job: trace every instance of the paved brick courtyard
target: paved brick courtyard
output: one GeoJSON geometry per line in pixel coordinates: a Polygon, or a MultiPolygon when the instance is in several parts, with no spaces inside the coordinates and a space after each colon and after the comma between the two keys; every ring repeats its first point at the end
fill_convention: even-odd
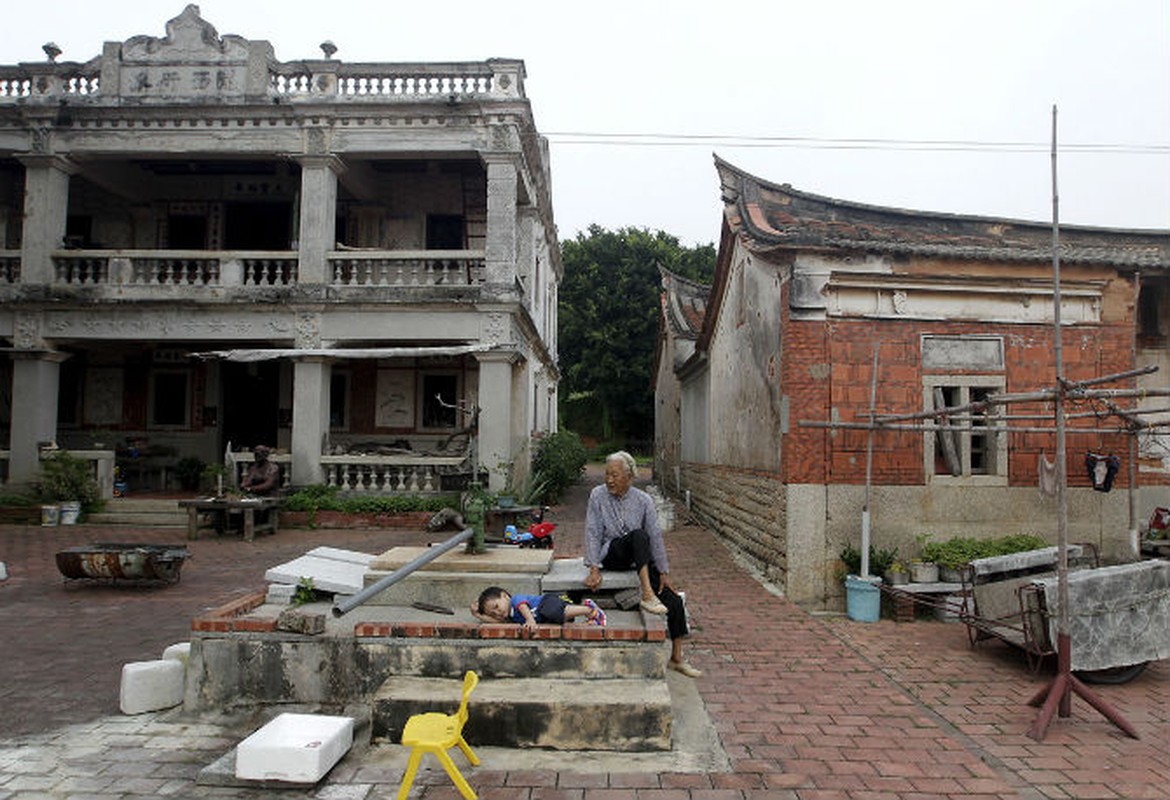
{"type": "MultiPolygon", "coordinates": [[[[687,657],[706,672],[697,685],[733,769],[724,773],[581,771],[569,755],[556,770],[497,770],[487,763],[466,773],[481,798],[523,798],[527,800],[630,798],[717,800],[772,798],[879,800],[883,798],[1170,798],[1170,663],[1158,662],[1131,684],[1096,688],[1142,735],[1132,741],[1076,697],[1071,718],[1054,720],[1043,743],[1025,736],[1037,713],[1025,703],[1051,676],[1031,674],[1019,653],[992,641],[971,650],[963,626],[932,621],[855,623],[841,617],[812,616],[768,591],[705,530],[684,524],[668,536],[676,580],[686,592],[695,629],[687,657]]],[[[424,532],[288,530],[247,543],[233,537],[189,542],[192,553],[179,584],[159,589],[93,585],[65,586],[52,557],[61,548],[93,541],[183,542],[184,531],[0,526],[0,555],[11,575],[0,587],[0,625],[4,642],[0,673],[0,798],[256,797],[381,798],[394,796],[398,778],[377,753],[345,760],[313,790],[258,790],[193,786],[196,771],[236,743],[223,725],[170,711],[125,718],[116,711],[121,664],[157,657],[164,646],[186,639],[193,616],[263,586],[264,570],[321,544],[376,553],[400,544],[421,544],[430,538],[424,532]]],[[[594,475],[555,510],[557,555],[579,555],[584,497],[594,475]]],[[[440,773],[423,772],[413,795],[430,799],[458,797],[440,773]]]]}

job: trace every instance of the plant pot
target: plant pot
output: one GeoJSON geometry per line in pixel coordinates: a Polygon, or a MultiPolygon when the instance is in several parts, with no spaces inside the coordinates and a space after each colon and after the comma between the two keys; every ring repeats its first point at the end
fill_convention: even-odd
{"type": "Polygon", "coordinates": [[[909,571],[900,570],[896,571],[887,571],[883,576],[884,581],[890,585],[898,586],[907,584],[910,579],[910,575],[909,571]]]}
{"type": "Polygon", "coordinates": [[[75,525],[78,521],[81,511],[81,505],[80,501],[63,501],[60,505],[60,515],[59,520],[61,525],[75,525]]]}
{"type": "Polygon", "coordinates": [[[916,583],[933,583],[938,582],[939,576],[939,572],[938,565],[931,562],[915,562],[911,564],[911,580],[916,583]]]}
{"type": "Polygon", "coordinates": [[[939,565],[939,579],[941,582],[954,583],[962,583],[962,570],[959,568],[939,565]]]}
{"type": "Polygon", "coordinates": [[[41,505],[41,525],[47,527],[55,527],[59,524],[60,514],[60,505],[54,504],[41,505]]]}

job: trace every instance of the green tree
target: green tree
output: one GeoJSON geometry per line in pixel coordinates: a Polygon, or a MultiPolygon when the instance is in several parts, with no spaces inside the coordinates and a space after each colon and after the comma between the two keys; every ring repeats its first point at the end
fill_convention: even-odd
{"type": "Polygon", "coordinates": [[[562,243],[564,278],[559,291],[559,359],[563,371],[560,390],[562,419],[567,428],[604,441],[625,442],[634,447],[652,441],[654,413],[652,384],[661,288],[659,266],[693,280],[710,284],[717,254],[712,244],[686,248],[671,234],[632,228],[610,231],[594,225],[574,239],[562,243]]]}

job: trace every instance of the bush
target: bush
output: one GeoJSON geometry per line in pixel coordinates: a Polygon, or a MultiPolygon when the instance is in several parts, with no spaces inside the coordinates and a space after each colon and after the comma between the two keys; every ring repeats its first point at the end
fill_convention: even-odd
{"type": "Polygon", "coordinates": [[[67,451],[61,450],[42,461],[40,479],[35,488],[35,493],[42,502],[80,501],[83,511],[90,512],[101,506],[100,489],[93,475],[89,462],[74,456],[67,451]]]}
{"type": "Polygon", "coordinates": [[[587,458],[586,450],[579,436],[566,428],[541,438],[537,445],[530,485],[526,500],[535,503],[555,503],[560,499],[566,489],[579,481],[583,475],[587,458]]]}
{"type": "Polygon", "coordinates": [[[976,539],[968,537],[958,537],[940,542],[928,542],[922,546],[922,559],[946,567],[955,569],[960,568],[975,559],[1007,554],[1046,547],[1048,543],[1040,536],[1025,534],[1017,534],[990,539],[976,539]]]}
{"type": "Polygon", "coordinates": [[[458,507],[458,498],[448,494],[434,495],[345,496],[341,494],[339,487],[322,485],[305,486],[285,498],[284,509],[288,511],[314,512],[323,510],[346,513],[379,514],[390,514],[416,512],[434,512],[446,507],[458,507]]]}
{"type": "MultiPolygon", "coordinates": [[[[879,576],[887,572],[892,564],[898,560],[897,549],[878,549],[871,544],[869,550],[869,574],[879,576]]],[[[861,563],[861,551],[851,544],[843,549],[839,556],[841,560],[845,565],[848,574],[860,575],[861,563]]]]}

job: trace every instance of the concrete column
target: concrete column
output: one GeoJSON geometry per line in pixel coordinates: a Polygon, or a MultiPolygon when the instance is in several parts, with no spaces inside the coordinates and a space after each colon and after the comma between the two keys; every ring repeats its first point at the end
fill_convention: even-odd
{"type": "Polygon", "coordinates": [[[480,467],[489,473],[489,490],[496,491],[503,489],[506,477],[499,468],[517,455],[513,450],[512,434],[513,394],[513,362],[516,355],[509,353],[487,353],[476,355],[479,362],[479,377],[478,400],[479,407],[478,442],[478,459],[480,467]]]}
{"type": "Polygon", "coordinates": [[[326,254],[334,249],[336,241],[336,220],[337,176],[343,167],[339,159],[328,155],[300,157],[301,173],[301,184],[299,218],[299,284],[327,284],[330,279],[326,254]]]}
{"type": "Polygon", "coordinates": [[[38,352],[26,354],[14,353],[10,446],[9,479],[12,484],[31,484],[37,480],[40,473],[39,442],[56,440],[60,362],[66,358],[64,354],[38,352]]]}
{"type": "Polygon", "coordinates": [[[514,165],[509,161],[488,161],[487,168],[487,228],[486,251],[486,281],[490,284],[512,284],[516,272],[517,246],[517,202],[518,176],[514,165]]]}
{"type": "Polygon", "coordinates": [[[68,210],[69,179],[74,169],[65,159],[51,155],[21,156],[25,169],[24,219],[22,236],[21,267],[21,283],[40,284],[51,284],[54,273],[51,257],[52,251],[63,246],[68,210]]]}
{"type": "Polygon", "coordinates": [[[294,486],[305,486],[324,482],[324,475],[320,462],[324,443],[329,430],[331,363],[325,359],[306,358],[294,362],[293,387],[293,414],[291,439],[292,473],[291,479],[294,486]]]}

